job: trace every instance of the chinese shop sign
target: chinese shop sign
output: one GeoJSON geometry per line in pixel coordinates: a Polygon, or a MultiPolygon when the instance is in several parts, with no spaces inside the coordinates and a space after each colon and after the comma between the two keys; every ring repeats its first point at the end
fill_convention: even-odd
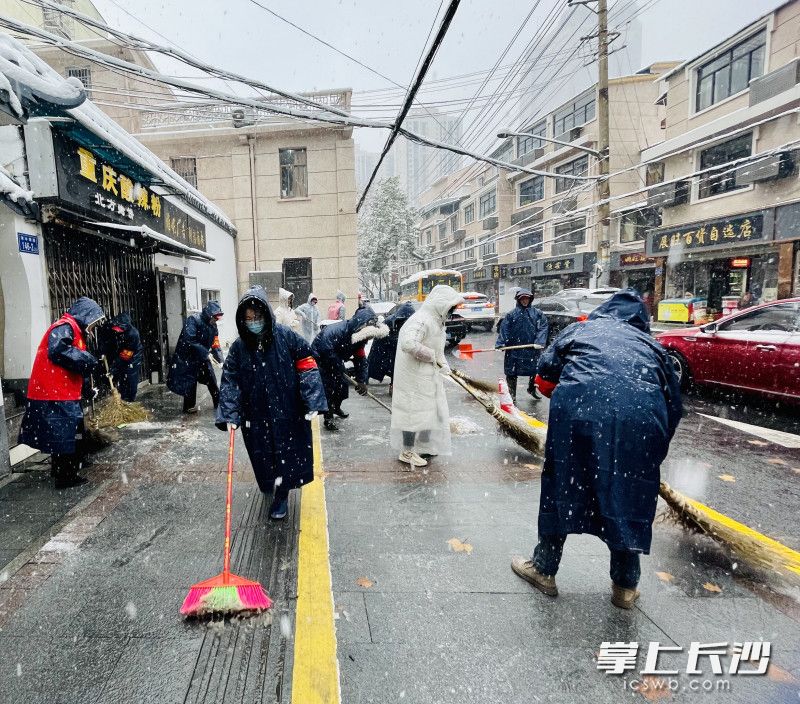
{"type": "Polygon", "coordinates": [[[745,216],[735,217],[698,224],[686,225],[680,228],[672,228],[668,230],[655,230],[650,233],[648,241],[648,255],[667,255],[673,252],[702,249],[730,245],[737,245],[765,239],[763,214],[758,213],[745,216]]]}

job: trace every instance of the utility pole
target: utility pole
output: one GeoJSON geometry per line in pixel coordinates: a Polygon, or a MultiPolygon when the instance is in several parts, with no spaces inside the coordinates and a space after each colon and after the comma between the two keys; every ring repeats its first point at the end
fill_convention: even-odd
{"type": "Polygon", "coordinates": [[[607,0],[598,0],[597,14],[598,18],[598,144],[599,159],[598,164],[599,179],[597,183],[599,236],[597,250],[600,272],[597,282],[597,286],[608,286],[610,277],[610,183],[608,177],[610,171],[609,144],[610,139],[608,83],[609,79],[608,58],[608,49],[609,41],[607,0]]]}

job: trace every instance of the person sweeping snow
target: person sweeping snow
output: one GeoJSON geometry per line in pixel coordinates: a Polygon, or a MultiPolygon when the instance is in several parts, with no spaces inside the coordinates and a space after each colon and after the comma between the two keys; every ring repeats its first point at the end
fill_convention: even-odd
{"type": "Polygon", "coordinates": [[[443,375],[450,371],[444,355],[446,321],[453,309],[464,301],[460,293],[446,285],[437,285],[430,292],[419,310],[410,317],[400,330],[394,368],[390,438],[392,448],[400,450],[399,461],[415,467],[427,466],[428,462],[422,457],[451,454],[449,411],[445,393],[443,375]]]}
{"type": "Polygon", "coordinates": [[[122,399],[127,402],[135,402],[143,358],[143,347],[138,329],[133,324],[130,314],[125,312],[115,316],[105,328],[106,337],[104,346],[104,353],[110,362],[110,373],[122,399]]]}
{"type": "Polygon", "coordinates": [[[558,595],[555,579],[567,534],[589,533],[597,536],[609,546],[613,605],[630,610],[639,595],[640,555],[649,553],[660,480],[660,467],[682,414],[680,387],[667,352],[650,336],[649,315],[643,302],[633,289],[621,290],[593,311],[586,323],[575,323],[564,330],[541,356],[537,384],[544,395],[552,396],[541,485],[537,544],[530,560],[515,556],[511,570],[547,595],[558,595]]]}
{"type": "Polygon", "coordinates": [[[310,418],[317,413],[328,411],[325,394],[318,368],[310,347],[299,335],[276,322],[263,287],[255,286],[246,291],[240,300],[236,313],[236,321],[239,337],[232,345],[223,368],[219,405],[216,415],[216,426],[222,430],[240,427],[259,488],[264,494],[274,494],[269,517],[280,520],[287,515],[289,491],[313,480],[313,456],[310,418]]]}
{"type": "Polygon", "coordinates": [[[301,329],[300,325],[301,323],[300,319],[293,308],[294,300],[294,294],[283,288],[279,288],[279,305],[275,308],[274,313],[275,322],[289,328],[299,334],[301,329]]]}
{"type": "Polygon", "coordinates": [[[308,295],[307,303],[301,305],[295,310],[300,319],[301,324],[299,332],[310,345],[320,330],[320,313],[317,306],[318,302],[317,296],[313,292],[308,295]]]}

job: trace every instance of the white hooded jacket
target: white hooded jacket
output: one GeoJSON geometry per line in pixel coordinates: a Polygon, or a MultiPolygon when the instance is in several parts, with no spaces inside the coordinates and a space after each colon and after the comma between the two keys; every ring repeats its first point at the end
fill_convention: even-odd
{"type": "Polygon", "coordinates": [[[444,356],[445,336],[445,324],[449,311],[455,306],[463,302],[462,295],[449,286],[437,285],[431,291],[419,310],[409,318],[400,330],[394,369],[391,426],[391,440],[393,448],[402,449],[402,431],[416,433],[414,450],[419,453],[443,455],[450,454],[450,430],[449,410],[445,393],[442,371],[449,372],[449,367],[444,356]]]}
{"type": "Polygon", "coordinates": [[[318,333],[320,328],[320,313],[317,305],[312,305],[311,301],[318,298],[313,292],[309,294],[307,302],[296,309],[296,313],[300,318],[301,324],[300,333],[307,342],[311,343],[318,333]]]}
{"type": "Polygon", "coordinates": [[[295,311],[290,307],[289,302],[293,294],[289,291],[283,288],[279,288],[279,305],[274,309],[275,319],[276,322],[289,328],[295,332],[300,333],[300,320],[295,311]]]}

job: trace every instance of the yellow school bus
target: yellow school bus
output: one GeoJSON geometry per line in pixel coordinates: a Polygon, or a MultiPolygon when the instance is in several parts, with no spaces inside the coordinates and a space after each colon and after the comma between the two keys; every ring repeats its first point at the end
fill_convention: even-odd
{"type": "Polygon", "coordinates": [[[413,301],[424,301],[427,295],[433,287],[440,284],[449,285],[459,292],[463,292],[463,274],[457,270],[439,269],[420,271],[400,282],[400,302],[413,301]]]}

